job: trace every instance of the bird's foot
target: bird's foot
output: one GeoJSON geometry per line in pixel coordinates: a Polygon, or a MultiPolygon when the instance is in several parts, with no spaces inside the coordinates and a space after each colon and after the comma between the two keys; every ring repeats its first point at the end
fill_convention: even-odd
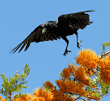
{"type": "Polygon", "coordinates": [[[72,51],[66,50],[65,51],[63,55],[66,56],[67,53],[72,51]]]}
{"type": "Polygon", "coordinates": [[[81,41],[78,41],[77,46],[80,49],[80,46],[83,46],[79,43],[82,42],[82,40],[81,41]],[[79,46],[79,45],[81,45],[79,46]]]}

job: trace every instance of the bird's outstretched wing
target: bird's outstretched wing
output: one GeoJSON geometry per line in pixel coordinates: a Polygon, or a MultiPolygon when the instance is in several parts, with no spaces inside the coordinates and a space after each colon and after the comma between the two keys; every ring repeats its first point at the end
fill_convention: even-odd
{"type": "Polygon", "coordinates": [[[52,42],[54,38],[56,41],[59,37],[60,40],[60,34],[58,32],[59,30],[57,25],[57,21],[49,21],[45,23],[41,25],[40,25],[32,32],[31,33],[24,41],[19,44],[14,48],[12,49],[10,53],[13,53],[11,52],[15,53],[21,45],[20,51],[19,49],[18,54],[24,47],[26,45],[25,51],[28,49],[32,41],[33,42],[37,42],[35,43],[46,41],[52,40],[52,42]]]}
{"type": "Polygon", "coordinates": [[[18,49],[21,45],[22,46],[19,51],[18,53],[23,49],[26,44],[25,52],[27,49],[28,49],[31,43],[32,42],[37,42],[38,40],[39,43],[39,37],[41,36],[43,27],[41,26],[43,25],[40,25],[36,28],[35,29],[32,33],[31,31],[31,33],[24,41],[19,44],[14,48],[12,49],[10,53],[13,53],[11,52],[15,53],[18,49]],[[37,40],[37,41],[36,41],[36,40],[37,40]]]}
{"type": "Polygon", "coordinates": [[[74,30],[78,29],[77,30],[80,28],[83,29],[88,25],[91,23],[93,23],[91,22],[93,21],[89,22],[89,15],[84,13],[87,12],[92,12],[95,10],[86,10],[88,11],[76,12],[78,13],[73,13],[62,15],[58,17],[58,26],[69,26],[70,25],[73,29],[74,30]]]}

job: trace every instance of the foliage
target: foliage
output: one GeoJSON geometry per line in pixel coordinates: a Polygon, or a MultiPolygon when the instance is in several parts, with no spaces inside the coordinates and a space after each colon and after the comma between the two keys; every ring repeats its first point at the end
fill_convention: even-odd
{"type": "Polygon", "coordinates": [[[19,75],[20,73],[20,71],[18,75],[18,70],[15,75],[13,75],[12,79],[10,76],[9,78],[9,82],[8,79],[5,77],[7,76],[1,73],[2,74],[0,74],[2,78],[4,83],[2,85],[2,89],[0,89],[0,93],[4,95],[6,100],[7,98],[8,100],[8,93],[10,96],[10,100],[11,98],[11,94],[15,92],[21,92],[22,91],[23,93],[22,88],[26,88],[29,87],[22,84],[26,84],[28,80],[26,81],[24,81],[25,79],[28,75],[30,71],[30,67],[28,67],[27,63],[24,68],[24,70],[23,74],[19,75]],[[5,90],[4,92],[3,90],[3,86],[5,90]]]}
{"type": "Polygon", "coordinates": [[[102,48],[104,52],[105,50],[105,46],[110,47],[110,41],[107,43],[108,42],[102,43],[102,48]]]}
{"type": "Polygon", "coordinates": [[[76,65],[68,65],[68,68],[64,68],[60,73],[61,78],[59,80],[55,80],[56,83],[59,88],[60,89],[56,89],[56,85],[55,87],[50,81],[45,81],[44,85],[43,83],[44,89],[41,87],[34,92],[32,96],[28,95],[24,96],[25,95],[21,96],[15,95],[13,98],[14,101],[22,101],[20,100],[30,101],[31,98],[32,100],[33,101],[76,101],[77,99],[81,99],[85,101],[90,101],[91,99],[98,100],[96,101],[101,100],[101,97],[106,96],[110,91],[110,55],[105,57],[104,60],[102,57],[104,56],[95,55],[97,54],[93,51],[88,49],[86,50],[82,50],[81,52],[77,53],[80,56],[76,57],[75,56],[76,62],[78,65],[78,69],[76,65]],[[86,99],[86,100],[82,98],[83,97],[87,98],[86,99]],[[76,94],[79,97],[75,97],[76,94]],[[94,79],[91,78],[94,77],[94,79]]]}

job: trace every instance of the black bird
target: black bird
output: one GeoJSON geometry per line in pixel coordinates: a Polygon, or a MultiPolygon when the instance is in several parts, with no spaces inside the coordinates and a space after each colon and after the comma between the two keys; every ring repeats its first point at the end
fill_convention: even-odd
{"type": "Polygon", "coordinates": [[[68,50],[67,49],[69,42],[67,38],[66,37],[66,36],[71,35],[73,35],[75,32],[77,39],[77,47],[80,48],[79,45],[80,45],[78,41],[78,35],[77,30],[80,29],[78,28],[83,29],[88,25],[94,22],[91,22],[93,21],[89,22],[89,15],[84,13],[87,12],[93,12],[93,10],[89,10],[87,11],[86,11],[75,13],[68,14],[62,15],[58,17],[58,21],[49,21],[45,23],[40,25],[32,32],[31,33],[24,41],[19,44],[14,48],[12,49],[10,53],[13,53],[11,52],[15,53],[21,45],[22,45],[21,49],[17,52],[20,52],[24,47],[26,45],[25,51],[27,50],[31,43],[31,42],[35,42],[37,43],[39,42],[52,40],[52,42],[54,38],[56,40],[61,38],[65,40],[67,44],[65,51],[63,55],[65,55],[69,52],[72,52],[68,50]]]}

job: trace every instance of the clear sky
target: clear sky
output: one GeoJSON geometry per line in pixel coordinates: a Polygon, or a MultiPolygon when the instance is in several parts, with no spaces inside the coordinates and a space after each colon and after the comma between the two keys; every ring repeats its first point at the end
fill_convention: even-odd
{"type": "MultiPolygon", "coordinates": [[[[26,79],[28,81],[26,85],[30,87],[31,88],[25,88],[23,89],[23,93],[32,93],[32,90],[39,87],[44,86],[42,85],[45,81],[49,81],[52,82],[56,87],[55,81],[53,80],[57,80],[61,77],[59,73],[66,67],[68,67],[68,64],[72,64],[76,62],[75,61],[74,57],[78,56],[77,53],[78,52],[82,50],[83,47],[85,49],[90,48],[96,52],[96,54],[101,54],[102,52],[102,43],[110,41],[110,8],[110,2],[109,0],[105,2],[104,0],[34,0],[30,1],[26,0],[1,0],[0,3],[0,73],[4,73],[8,79],[13,76],[16,72],[16,71],[20,70],[20,74],[24,73],[23,72],[23,68],[25,65],[27,63],[31,69],[29,74],[26,79]],[[66,46],[66,42],[62,39],[55,40],[53,41],[48,41],[36,43],[31,43],[30,47],[29,48],[25,53],[24,51],[24,47],[23,49],[19,54],[18,51],[14,54],[9,54],[10,50],[16,46],[21,42],[38,26],[48,21],[57,21],[59,16],[63,14],[73,13],[81,11],[85,11],[86,10],[95,10],[95,12],[89,12],[90,17],[90,21],[93,21],[93,24],[89,25],[84,29],[82,30],[78,30],[79,35],[78,36],[79,40],[82,40],[81,45],[83,46],[79,49],[76,45],[76,35],[72,35],[67,37],[69,41],[68,51],[69,50],[73,51],[66,56],[66,58],[63,54],[65,50],[66,46]]],[[[110,94],[106,97],[102,98],[102,100],[100,101],[110,101],[110,94]]],[[[2,88],[2,86],[1,86],[3,82],[2,77],[0,77],[0,88],[2,88]]],[[[106,52],[110,49],[106,47],[106,52]]],[[[15,92],[12,96],[16,94],[15,92]]],[[[3,95],[1,94],[0,94],[1,97],[3,95]]]]}

